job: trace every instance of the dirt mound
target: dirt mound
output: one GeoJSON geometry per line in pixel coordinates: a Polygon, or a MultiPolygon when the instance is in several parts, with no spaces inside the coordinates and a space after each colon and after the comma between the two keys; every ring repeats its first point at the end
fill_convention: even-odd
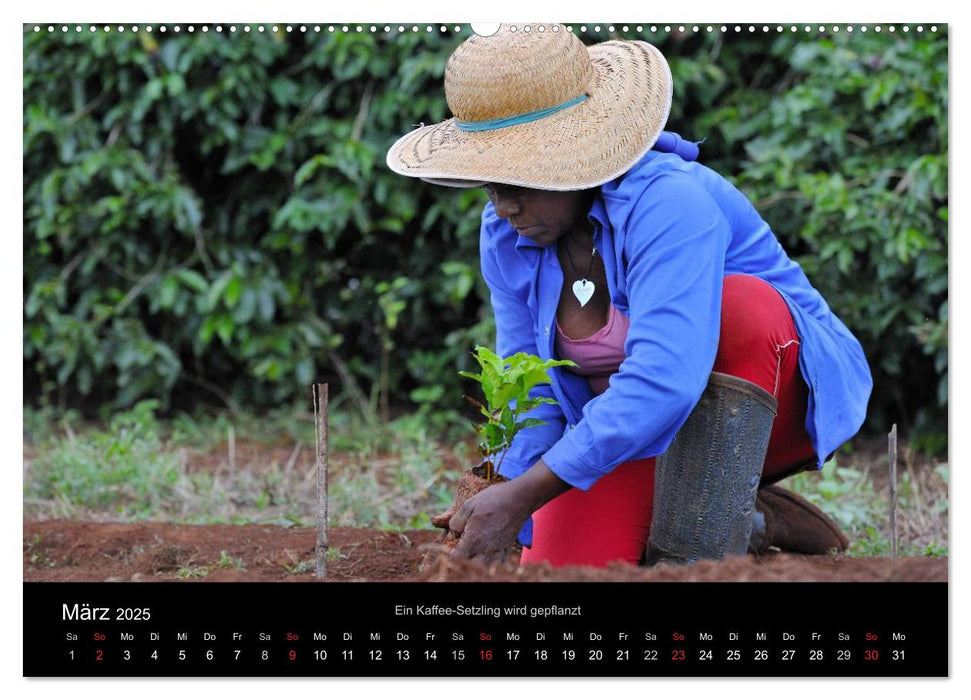
{"type": "MultiPolygon", "coordinates": [[[[255,525],[218,525],[196,526],[155,523],[98,523],[82,521],[24,521],[23,566],[24,581],[314,581],[315,530],[311,529],[255,525]]],[[[585,582],[770,581],[947,581],[947,558],[926,557],[899,559],[894,565],[886,558],[811,557],[778,554],[675,567],[648,569],[618,564],[606,568],[497,565],[487,567],[473,562],[433,556],[430,565],[418,571],[424,555],[438,551],[439,531],[427,530],[400,532],[335,527],[329,533],[328,577],[329,581],[576,581],[585,582]]]]}

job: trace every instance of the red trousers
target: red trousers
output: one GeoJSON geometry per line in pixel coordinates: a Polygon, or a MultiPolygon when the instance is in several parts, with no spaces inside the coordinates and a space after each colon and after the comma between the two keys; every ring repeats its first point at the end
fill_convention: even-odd
{"type": "MultiPolygon", "coordinates": [[[[777,480],[815,464],[815,454],[805,427],[808,390],[799,370],[799,338],[786,302],[770,285],[753,276],[733,275],[725,278],[723,296],[719,346],[713,370],[751,381],[777,397],[778,407],[763,470],[763,483],[777,480]]],[[[639,562],[645,550],[653,511],[655,459],[651,458],[623,463],[599,480],[587,491],[572,489],[549,502],[533,514],[533,545],[522,552],[522,563],[548,562],[555,566],[576,565],[603,566],[612,561],[639,562]]]]}

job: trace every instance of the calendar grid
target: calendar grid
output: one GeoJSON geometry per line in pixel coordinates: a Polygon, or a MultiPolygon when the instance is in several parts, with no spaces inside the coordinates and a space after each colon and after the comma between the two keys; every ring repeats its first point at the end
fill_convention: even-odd
{"type": "Polygon", "coordinates": [[[574,584],[564,585],[524,584],[195,584],[115,585],[26,583],[25,592],[25,676],[577,676],[680,677],[709,676],[793,676],[816,677],[947,676],[947,583],[881,584],[881,594],[902,602],[892,617],[865,604],[874,594],[872,587],[855,584],[574,584]]]}

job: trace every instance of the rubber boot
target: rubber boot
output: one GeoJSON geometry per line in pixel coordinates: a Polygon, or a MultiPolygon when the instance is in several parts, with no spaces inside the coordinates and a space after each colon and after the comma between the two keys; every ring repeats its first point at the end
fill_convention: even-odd
{"type": "Polygon", "coordinates": [[[704,560],[746,555],[752,531],[757,491],[777,406],[777,400],[762,388],[743,379],[713,372],[703,395],[667,450],[656,459],[654,509],[646,556],[646,564],[684,564],[704,560]]]}

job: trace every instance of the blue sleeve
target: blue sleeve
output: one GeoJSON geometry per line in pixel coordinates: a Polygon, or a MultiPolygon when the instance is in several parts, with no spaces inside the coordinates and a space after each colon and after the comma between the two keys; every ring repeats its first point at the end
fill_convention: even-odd
{"type": "MultiPolygon", "coordinates": [[[[504,230],[502,221],[495,216],[490,203],[484,212],[480,236],[480,255],[482,275],[489,289],[497,329],[496,352],[503,357],[522,352],[538,355],[535,337],[535,327],[528,304],[529,289],[525,287],[517,289],[507,283],[502,273],[501,257],[521,255],[515,248],[515,241],[518,235],[511,228],[504,230]]],[[[545,424],[521,430],[515,437],[512,445],[501,457],[500,473],[507,478],[513,478],[521,474],[538,461],[542,456],[563,434],[565,418],[559,405],[541,404],[524,416],[544,420],[545,424]]],[[[530,395],[536,397],[554,398],[550,383],[534,387],[530,395]]]]}
{"type": "Polygon", "coordinates": [[[588,489],[601,476],[627,460],[663,453],[701,396],[713,367],[718,345],[725,258],[732,231],[723,213],[704,187],[682,171],[668,171],[653,178],[634,203],[625,230],[624,254],[627,260],[627,293],[630,311],[630,325],[625,345],[626,358],[611,378],[608,390],[585,404],[582,420],[544,455],[545,462],[562,479],[579,488],[588,489]]]}

